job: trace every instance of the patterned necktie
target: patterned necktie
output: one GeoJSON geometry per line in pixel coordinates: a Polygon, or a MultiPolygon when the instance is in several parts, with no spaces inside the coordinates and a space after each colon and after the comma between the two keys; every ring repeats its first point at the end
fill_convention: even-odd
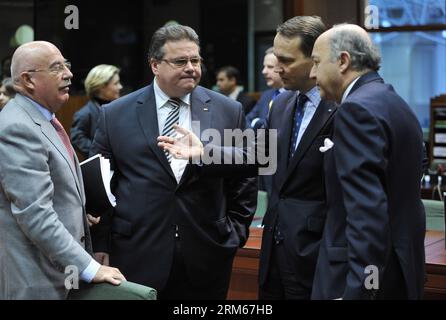
{"type": "MultiPolygon", "coordinates": [[[[175,137],[176,132],[173,126],[174,124],[178,124],[179,120],[179,111],[181,104],[181,100],[177,98],[172,98],[167,102],[171,105],[171,110],[168,115],[162,132],[162,136],[163,136],[175,137]]],[[[167,159],[170,164],[172,157],[172,156],[168,151],[164,151],[167,159]]]]}
{"type": "Polygon", "coordinates": [[[293,123],[294,123],[291,139],[289,158],[290,159],[293,157],[296,150],[299,131],[303,118],[305,110],[304,107],[305,104],[308,99],[304,94],[300,94],[297,100],[297,105],[295,111],[293,123]]]}
{"type": "Polygon", "coordinates": [[[70,140],[67,134],[62,125],[55,116],[50,122],[52,124],[63,143],[68,153],[73,164],[74,165],[75,164],[74,157],[74,151],[71,145],[70,140]]]}

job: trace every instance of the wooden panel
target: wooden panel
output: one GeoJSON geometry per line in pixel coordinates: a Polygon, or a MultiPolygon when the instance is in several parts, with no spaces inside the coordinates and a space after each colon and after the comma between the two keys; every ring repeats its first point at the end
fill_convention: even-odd
{"type": "MultiPolygon", "coordinates": [[[[227,296],[228,300],[233,300],[237,299],[242,300],[250,300],[257,299],[258,295],[258,278],[259,256],[262,234],[262,228],[251,228],[251,234],[244,248],[239,249],[233,263],[233,269],[229,291],[227,296]]],[[[426,268],[427,280],[425,284],[425,294],[424,299],[446,299],[446,267],[445,232],[441,231],[427,231],[425,239],[426,261],[426,268]]]]}

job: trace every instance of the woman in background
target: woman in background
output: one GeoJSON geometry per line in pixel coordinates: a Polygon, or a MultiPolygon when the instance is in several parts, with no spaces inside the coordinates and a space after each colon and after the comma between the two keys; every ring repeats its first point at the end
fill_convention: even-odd
{"type": "Polygon", "coordinates": [[[13,99],[15,96],[16,92],[13,87],[13,83],[11,79],[12,78],[6,78],[1,82],[0,89],[0,111],[1,111],[3,107],[7,104],[9,100],[13,99]]]}
{"type": "Polygon", "coordinates": [[[93,68],[88,74],[84,84],[86,92],[90,98],[89,102],[74,114],[71,132],[71,141],[74,148],[83,156],[87,159],[89,151],[97,126],[101,106],[110,102],[120,97],[120,91],[122,88],[119,75],[120,69],[112,65],[101,64],[93,68]]]}

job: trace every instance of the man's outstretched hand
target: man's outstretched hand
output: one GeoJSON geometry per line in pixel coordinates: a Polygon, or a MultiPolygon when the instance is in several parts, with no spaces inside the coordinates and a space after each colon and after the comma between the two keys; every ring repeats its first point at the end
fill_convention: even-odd
{"type": "Polygon", "coordinates": [[[158,140],[158,146],[164,150],[169,152],[174,158],[179,159],[183,159],[193,161],[199,161],[203,154],[203,145],[197,136],[193,132],[186,129],[177,125],[173,125],[178,137],[175,138],[166,136],[159,136],[157,140],[158,140]]]}

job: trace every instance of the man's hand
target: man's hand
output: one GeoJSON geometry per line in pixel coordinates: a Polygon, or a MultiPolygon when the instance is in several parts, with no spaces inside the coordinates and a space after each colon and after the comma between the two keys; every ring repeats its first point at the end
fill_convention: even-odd
{"type": "Polygon", "coordinates": [[[193,132],[186,129],[177,125],[174,125],[174,128],[179,136],[178,138],[174,138],[166,136],[159,136],[157,140],[158,140],[158,146],[162,148],[164,151],[168,151],[174,158],[179,159],[183,159],[187,160],[196,161],[200,160],[203,154],[203,145],[200,140],[193,132]]]}
{"type": "Polygon", "coordinates": [[[102,265],[109,266],[109,254],[104,252],[96,252],[94,253],[95,259],[96,261],[102,265]]]}
{"type": "Polygon", "coordinates": [[[100,221],[100,217],[95,217],[89,214],[87,214],[87,220],[89,227],[90,227],[99,223],[100,221]]]}
{"type": "Polygon", "coordinates": [[[95,283],[99,283],[106,282],[110,283],[114,285],[119,285],[122,281],[126,281],[125,277],[122,274],[117,268],[113,268],[108,266],[101,265],[101,266],[94,277],[92,282],[95,283]]]}

